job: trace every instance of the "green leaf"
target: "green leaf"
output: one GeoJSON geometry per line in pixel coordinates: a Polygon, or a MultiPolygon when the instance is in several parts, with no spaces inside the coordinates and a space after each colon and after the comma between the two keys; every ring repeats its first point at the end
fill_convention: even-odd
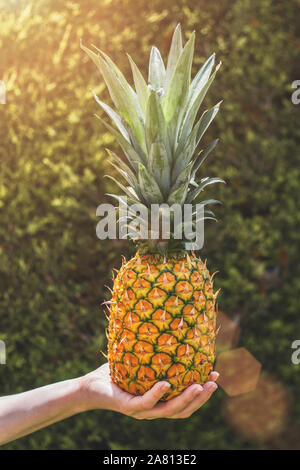
{"type": "Polygon", "coordinates": [[[116,161],[119,166],[130,175],[130,177],[134,179],[135,177],[135,175],[127,164],[114,152],[107,148],[105,149],[111,158],[116,161]]]}
{"type": "Polygon", "coordinates": [[[210,210],[206,210],[205,209],[204,214],[210,215],[214,217],[216,217],[214,212],[210,210]]]}
{"type": "Polygon", "coordinates": [[[194,50],[195,35],[194,31],[183,49],[178,60],[172,75],[169,86],[166,98],[164,102],[163,109],[166,120],[170,122],[178,107],[183,104],[188,92],[191,76],[191,69],[194,50]]]}
{"type": "Polygon", "coordinates": [[[167,196],[170,186],[170,165],[167,153],[165,146],[162,142],[153,142],[150,149],[148,167],[150,172],[158,184],[163,194],[167,196]]]}
{"type": "Polygon", "coordinates": [[[117,165],[113,162],[108,162],[111,164],[119,171],[126,180],[134,189],[138,196],[140,200],[143,200],[143,198],[136,176],[128,166],[118,155],[108,149],[106,149],[106,150],[111,158],[117,163],[117,165]]]}
{"type": "Polygon", "coordinates": [[[137,180],[133,174],[133,178],[132,175],[121,168],[113,162],[109,162],[116,170],[116,171],[120,173],[121,175],[133,189],[137,196],[140,201],[143,201],[143,199],[137,180]]]}
{"type": "Polygon", "coordinates": [[[148,98],[149,94],[149,90],[147,86],[147,84],[137,66],[129,54],[127,54],[131,67],[133,77],[138,100],[141,110],[143,117],[145,117],[148,98]]]}
{"type": "Polygon", "coordinates": [[[130,206],[127,204],[134,204],[136,203],[135,199],[133,199],[131,195],[129,198],[126,196],[122,196],[110,193],[105,193],[105,195],[109,196],[117,200],[118,201],[120,205],[122,205],[127,208],[130,209],[130,206]]]}
{"type": "Polygon", "coordinates": [[[163,202],[163,196],[159,187],[152,175],[149,172],[145,166],[139,163],[138,168],[138,179],[142,194],[143,194],[144,198],[148,205],[163,202]]]}
{"type": "Polygon", "coordinates": [[[223,179],[219,178],[211,178],[207,177],[203,179],[202,179],[200,183],[196,189],[189,192],[187,199],[187,202],[191,202],[196,199],[202,190],[208,185],[216,183],[226,183],[223,179]]]}
{"type": "Polygon", "coordinates": [[[113,121],[125,139],[129,142],[130,140],[127,132],[123,124],[122,123],[120,116],[109,106],[100,100],[94,91],[92,90],[93,95],[96,101],[109,116],[113,121]]]}
{"type": "Polygon", "coordinates": [[[97,54],[93,51],[86,47],[82,44],[82,40],[80,40],[80,46],[82,50],[84,50],[87,54],[92,60],[99,69],[99,54],[97,54]]]}
{"type": "Polygon", "coordinates": [[[201,179],[197,189],[201,191],[205,187],[208,185],[216,183],[222,183],[226,184],[226,183],[223,179],[216,177],[211,178],[207,177],[202,179],[201,179]]]}
{"type": "Polygon", "coordinates": [[[217,222],[219,221],[215,218],[217,217],[203,216],[205,217],[196,218],[195,223],[197,223],[203,220],[213,220],[217,222]]]}
{"type": "Polygon", "coordinates": [[[209,110],[204,112],[200,119],[201,122],[198,130],[197,135],[196,146],[199,142],[209,126],[217,114],[219,110],[220,104],[223,102],[221,101],[218,103],[213,107],[209,110]]]}
{"type": "Polygon", "coordinates": [[[202,157],[194,161],[194,165],[192,170],[192,174],[191,178],[194,179],[197,172],[200,167],[204,162],[210,153],[213,151],[217,144],[219,140],[220,139],[215,139],[204,151],[199,154],[199,158],[200,156],[202,157]]]}
{"type": "Polygon", "coordinates": [[[134,133],[131,127],[125,122],[124,121],[124,126],[129,136],[130,140],[130,142],[135,151],[140,155],[141,161],[146,162],[147,158],[147,157],[141,146],[134,133]]]}
{"type": "Polygon", "coordinates": [[[134,149],[130,143],[115,129],[107,123],[100,117],[97,114],[96,116],[101,122],[112,134],[117,140],[124,152],[133,169],[137,171],[139,162],[144,163],[145,163],[141,157],[134,149]]]}
{"type": "Polygon", "coordinates": [[[135,184],[133,179],[131,178],[130,174],[126,172],[126,171],[121,168],[116,164],[114,162],[110,161],[111,162],[107,162],[116,169],[123,177],[127,182],[128,184],[132,186],[136,193],[136,184],[135,184]]]}
{"type": "Polygon", "coordinates": [[[156,91],[162,88],[164,84],[165,78],[165,67],[160,52],[157,48],[153,46],[151,50],[149,62],[148,82],[156,91]]]}
{"type": "Polygon", "coordinates": [[[190,162],[180,173],[177,178],[174,184],[171,189],[171,192],[175,191],[183,185],[190,182],[190,176],[193,163],[194,162],[190,162]]]}
{"type": "Polygon", "coordinates": [[[210,200],[205,200],[198,203],[198,204],[202,204],[204,206],[212,204],[223,204],[219,201],[214,199],[208,199],[210,200]]]}
{"type": "Polygon", "coordinates": [[[188,189],[188,181],[187,183],[183,185],[174,191],[172,192],[168,198],[168,203],[171,205],[175,203],[182,205],[185,201],[186,200],[186,196],[188,189]]]}
{"type": "Polygon", "coordinates": [[[165,93],[167,93],[169,84],[173,73],[180,55],[182,51],[182,41],[181,28],[180,24],[178,24],[175,29],[173,35],[170,49],[168,57],[164,87],[165,93]]]}
{"type": "Polygon", "coordinates": [[[188,103],[192,102],[199,91],[200,88],[200,91],[205,83],[206,83],[210,76],[213,67],[215,62],[215,53],[213,53],[207,60],[197,73],[192,81],[189,91],[188,96],[188,103]]]}
{"type": "Polygon", "coordinates": [[[216,74],[219,68],[218,66],[213,74],[201,88],[199,86],[198,92],[194,96],[187,107],[187,109],[181,130],[179,134],[179,139],[183,139],[185,140],[191,131],[193,127],[198,111],[204,99],[209,88],[214,80],[216,74]]]}
{"type": "Polygon", "coordinates": [[[137,110],[137,98],[133,90],[127,82],[121,71],[116,66],[107,55],[100,50],[101,56],[96,54],[81,44],[82,49],[88,54],[97,65],[102,74],[103,77],[109,90],[110,95],[115,105],[124,118],[134,131],[144,151],[145,150],[144,131],[143,125],[137,110]]]}
{"type": "MultiPolygon", "coordinates": [[[[100,55],[111,69],[125,86],[131,93],[135,100],[136,100],[136,94],[133,89],[129,84],[123,74],[120,70],[107,54],[103,51],[99,49],[94,45],[92,44],[93,47],[97,50],[100,55]]],[[[137,110],[139,111],[139,107],[137,110]]]]}
{"type": "Polygon", "coordinates": [[[105,177],[110,179],[121,188],[122,191],[129,197],[135,201],[135,203],[139,203],[141,202],[138,197],[138,196],[131,187],[127,187],[125,186],[113,177],[110,175],[105,175],[105,177]]]}
{"type": "Polygon", "coordinates": [[[172,173],[172,181],[174,182],[182,170],[188,165],[192,158],[194,154],[197,144],[197,135],[199,127],[201,123],[201,120],[199,120],[194,127],[194,128],[188,137],[183,148],[184,142],[181,140],[176,150],[175,157],[175,162],[172,173]]]}
{"type": "Polygon", "coordinates": [[[166,123],[161,106],[159,96],[154,90],[151,90],[147,105],[145,125],[145,129],[146,145],[149,153],[151,148],[152,143],[158,140],[166,144],[166,149],[170,159],[170,152],[168,152],[168,143],[167,128],[166,123]]]}

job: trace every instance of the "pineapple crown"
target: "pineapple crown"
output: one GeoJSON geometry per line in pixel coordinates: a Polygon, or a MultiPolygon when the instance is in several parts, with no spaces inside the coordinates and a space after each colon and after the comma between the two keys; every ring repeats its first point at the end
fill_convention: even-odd
{"type": "MultiPolygon", "coordinates": [[[[191,73],[195,39],[194,31],[183,48],[180,23],[174,31],[166,67],[158,49],[153,46],[150,55],[148,77],[148,85],[132,58],[128,55],[133,77],[135,90],[129,84],[122,73],[110,58],[102,51],[94,46],[95,52],[80,44],[82,48],[94,62],[102,74],[117,112],[101,100],[93,93],[97,102],[113,121],[116,128],[97,116],[106,128],[115,136],[127,159],[126,163],[112,151],[107,150],[112,159],[111,163],[127,182],[126,186],[111,176],[109,176],[122,190],[125,196],[110,195],[129,207],[130,204],[142,204],[149,209],[152,204],[194,204],[199,195],[207,185],[225,181],[219,178],[206,177],[199,180],[195,179],[197,172],[219,140],[215,140],[198,154],[197,149],[204,134],[218,112],[221,102],[204,112],[197,121],[197,114],[208,90],[213,81],[221,63],[214,68],[215,54],[211,55],[191,81],[191,73]]],[[[220,202],[211,198],[200,202],[203,206],[220,202]]],[[[213,212],[205,209],[205,219],[216,219],[213,212]]],[[[180,241],[167,241],[169,249],[173,242],[173,249],[180,241]]]]}

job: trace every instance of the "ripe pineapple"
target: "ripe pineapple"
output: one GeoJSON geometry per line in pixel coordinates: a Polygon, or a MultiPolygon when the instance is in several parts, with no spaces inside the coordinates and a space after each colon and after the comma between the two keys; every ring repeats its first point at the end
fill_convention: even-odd
{"type": "MultiPolygon", "coordinates": [[[[204,263],[193,252],[187,253],[187,239],[178,240],[174,238],[174,226],[169,239],[137,239],[137,253],[129,262],[124,261],[114,280],[112,299],[108,302],[109,308],[108,356],[112,380],[123,389],[135,395],[144,393],[160,380],[166,380],[172,385],[170,390],[164,397],[165,401],[177,395],[192,383],[204,384],[211,372],[215,358],[216,294],[213,290],[213,280],[204,263]]],[[[174,31],[166,68],[158,48],[152,47],[149,64],[148,85],[133,60],[129,57],[135,88],[130,86],[120,71],[107,55],[100,51],[95,52],[82,46],[98,67],[106,83],[118,113],[95,96],[96,100],[114,122],[117,130],[99,118],[102,122],[117,139],[127,159],[126,163],[113,152],[109,152],[113,165],[127,182],[127,186],[113,179],[127,197],[111,195],[129,208],[131,204],[140,203],[150,211],[151,204],[193,204],[193,209],[200,193],[207,185],[224,181],[219,178],[206,178],[196,181],[197,172],[203,162],[216,145],[217,139],[196,156],[195,152],[204,133],[218,112],[220,102],[196,120],[199,108],[220,66],[214,69],[215,53],[208,59],[191,81],[191,73],[195,36],[193,32],[183,48],[180,24],[174,31]]],[[[205,209],[205,218],[214,218],[213,212],[205,209]]],[[[202,201],[203,206],[220,202],[215,200],[202,201]]]]}

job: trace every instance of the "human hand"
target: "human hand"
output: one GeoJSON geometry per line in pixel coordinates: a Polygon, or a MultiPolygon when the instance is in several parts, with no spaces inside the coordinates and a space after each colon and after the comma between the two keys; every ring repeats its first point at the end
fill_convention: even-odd
{"type": "Polygon", "coordinates": [[[81,388],[83,393],[84,411],[94,409],[107,409],[119,412],[137,419],[145,419],[170,418],[175,419],[184,418],[188,418],[206,402],[217,388],[216,381],[219,375],[216,371],[210,374],[209,381],[202,386],[198,384],[194,384],[188,387],[184,392],[168,401],[164,402],[158,402],[168,390],[170,386],[166,381],[156,383],[151,389],[141,396],[134,396],[122,390],[111,380],[108,362],[94,371],[82,377],[81,378],[81,388]]]}

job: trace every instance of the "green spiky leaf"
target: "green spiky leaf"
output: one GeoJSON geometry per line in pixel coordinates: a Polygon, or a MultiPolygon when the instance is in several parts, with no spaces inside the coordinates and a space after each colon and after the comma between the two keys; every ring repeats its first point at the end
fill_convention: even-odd
{"type": "Polygon", "coordinates": [[[143,164],[139,163],[138,168],[138,179],[141,190],[145,200],[146,200],[147,204],[151,204],[160,203],[163,201],[163,196],[159,187],[154,178],[151,174],[143,164]]]}
{"type": "Polygon", "coordinates": [[[223,102],[221,101],[218,103],[213,107],[209,110],[204,112],[201,117],[200,121],[201,121],[197,134],[197,146],[200,141],[209,126],[219,111],[220,105],[223,102]]]}
{"type": "Polygon", "coordinates": [[[153,89],[157,91],[163,88],[164,83],[165,79],[165,68],[164,63],[159,50],[154,46],[153,46],[151,50],[149,63],[149,67],[148,82],[153,88],[153,89]]]}
{"type": "Polygon", "coordinates": [[[167,152],[165,146],[162,142],[153,142],[150,149],[148,165],[149,170],[155,179],[159,186],[163,194],[166,195],[170,187],[170,174],[171,176],[170,164],[167,152]]]}
{"type": "Polygon", "coordinates": [[[109,162],[116,170],[116,171],[120,173],[121,175],[134,190],[136,194],[138,197],[139,201],[143,201],[143,197],[138,184],[136,177],[130,173],[123,169],[113,162],[109,162]]]}
{"type": "Polygon", "coordinates": [[[171,192],[170,196],[168,198],[168,203],[171,205],[175,203],[175,204],[179,204],[181,205],[185,202],[186,196],[188,189],[188,181],[187,183],[183,185],[175,190],[171,192]]]}
{"type": "Polygon", "coordinates": [[[175,155],[175,162],[174,167],[172,173],[172,181],[175,181],[178,176],[183,169],[189,164],[192,158],[197,145],[197,136],[199,128],[201,124],[201,118],[194,127],[194,128],[186,140],[181,140],[177,148],[175,155]]]}
{"type": "Polygon", "coordinates": [[[186,139],[190,133],[192,129],[199,109],[204,99],[209,88],[214,80],[216,74],[219,68],[218,66],[213,74],[201,88],[199,87],[198,93],[195,93],[193,100],[191,100],[187,106],[187,110],[179,136],[180,139],[186,139]]]}
{"type": "Polygon", "coordinates": [[[194,50],[195,35],[193,32],[192,34],[182,51],[176,65],[171,78],[163,108],[164,114],[167,122],[170,122],[176,111],[179,106],[182,105],[187,95],[190,83],[192,62],[194,50]]]}
{"type": "Polygon", "coordinates": [[[200,158],[195,159],[192,171],[191,178],[194,179],[196,174],[198,170],[205,161],[209,154],[213,151],[217,144],[219,140],[220,139],[215,139],[204,151],[200,153],[198,157],[202,157],[200,158]]]}
{"type": "Polygon", "coordinates": [[[215,53],[213,53],[206,61],[204,64],[195,76],[191,83],[191,85],[189,89],[188,98],[188,104],[193,101],[195,97],[202,88],[209,78],[215,62],[215,53]]]}
{"type": "Polygon", "coordinates": [[[100,55],[98,55],[81,44],[82,49],[89,55],[96,64],[101,72],[109,90],[110,95],[116,107],[134,131],[144,151],[145,150],[144,131],[140,117],[137,110],[137,99],[134,92],[119,69],[115,65],[101,50],[101,54],[105,57],[105,59],[100,55]]]}
{"type": "MultiPolygon", "coordinates": [[[[163,143],[167,144],[167,127],[166,123],[161,106],[159,96],[154,90],[151,90],[147,105],[145,125],[146,146],[149,153],[153,142],[158,141],[165,142],[163,143]]],[[[169,150],[166,148],[167,152],[169,150]]]]}
{"type": "Polygon", "coordinates": [[[195,200],[203,189],[208,185],[218,183],[226,183],[223,179],[219,178],[212,178],[206,177],[201,180],[200,183],[196,189],[191,191],[188,196],[187,198],[187,202],[191,202],[195,200]]]}
{"type": "Polygon", "coordinates": [[[173,73],[183,48],[182,43],[181,27],[179,23],[175,29],[173,35],[170,49],[168,57],[164,87],[165,93],[167,93],[168,87],[173,73]]]}
{"type": "Polygon", "coordinates": [[[126,55],[128,56],[130,63],[133,77],[136,91],[138,100],[141,110],[143,116],[145,119],[147,103],[149,94],[149,90],[146,82],[142,74],[133,60],[130,56],[129,54],[126,55]]]}
{"type": "MultiPolygon", "coordinates": [[[[202,178],[198,184],[195,179],[197,171],[215,147],[217,139],[195,158],[195,154],[198,145],[218,111],[220,103],[204,112],[197,121],[197,113],[215,77],[218,67],[213,71],[215,60],[215,53],[210,56],[191,81],[191,72],[194,49],[194,32],[183,48],[180,24],[174,31],[166,68],[158,49],[153,47],[150,54],[148,75],[149,85],[132,59],[128,56],[132,72],[135,90],[128,83],[122,73],[108,56],[98,49],[98,54],[83,47],[100,70],[107,85],[117,111],[104,103],[94,94],[96,100],[113,121],[116,129],[100,119],[109,131],[116,137],[128,160],[128,165],[111,151],[112,164],[129,186],[125,186],[116,179],[111,177],[127,197],[126,203],[129,210],[131,204],[139,202],[150,208],[151,204],[167,203],[167,205],[192,203],[194,211],[198,196],[207,185],[224,181],[220,178],[202,178]]],[[[176,241],[173,233],[161,249],[165,253],[171,250],[183,248],[186,240],[176,241]]],[[[141,245],[158,250],[156,240],[144,240],[141,245]]],[[[213,211],[206,209],[201,216],[204,220],[211,219],[216,220],[213,211]]],[[[211,199],[200,202],[205,206],[220,203],[216,200],[211,199]]],[[[195,227],[197,214],[193,213],[191,228],[195,227]]],[[[111,195],[121,203],[126,197],[111,195]]],[[[131,219],[131,214],[127,214],[126,219],[131,219]]]]}
{"type": "Polygon", "coordinates": [[[190,182],[190,176],[193,163],[194,162],[190,162],[179,174],[174,183],[171,189],[171,192],[175,191],[183,185],[190,182]]]}
{"type": "Polygon", "coordinates": [[[145,163],[141,157],[134,149],[130,143],[122,136],[123,135],[107,123],[100,117],[97,114],[96,116],[101,122],[109,131],[111,133],[115,136],[118,142],[122,148],[125,154],[133,169],[137,171],[139,162],[144,163],[145,163]]]}
{"type": "Polygon", "coordinates": [[[128,165],[114,152],[109,149],[106,148],[106,150],[108,154],[119,166],[121,168],[129,174],[132,179],[136,178],[135,177],[135,175],[128,165]]]}
{"type": "Polygon", "coordinates": [[[123,196],[110,193],[105,193],[105,195],[109,196],[117,200],[121,207],[123,206],[124,208],[128,209],[130,208],[130,204],[135,204],[136,202],[131,196],[129,197],[123,195],[123,196]]]}
{"type": "Polygon", "coordinates": [[[100,100],[94,91],[92,90],[93,95],[96,101],[108,115],[113,121],[122,135],[128,142],[130,141],[129,136],[125,128],[119,115],[109,106],[100,100]]]}
{"type": "Polygon", "coordinates": [[[141,202],[138,197],[138,196],[135,192],[132,187],[128,186],[128,187],[125,186],[117,180],[117,179],[110,175],[105,175],[105,177],[111,179],[116,185],[120,187],[123,192],[136,203],[140,204],[139,203],[141,202]]]}

